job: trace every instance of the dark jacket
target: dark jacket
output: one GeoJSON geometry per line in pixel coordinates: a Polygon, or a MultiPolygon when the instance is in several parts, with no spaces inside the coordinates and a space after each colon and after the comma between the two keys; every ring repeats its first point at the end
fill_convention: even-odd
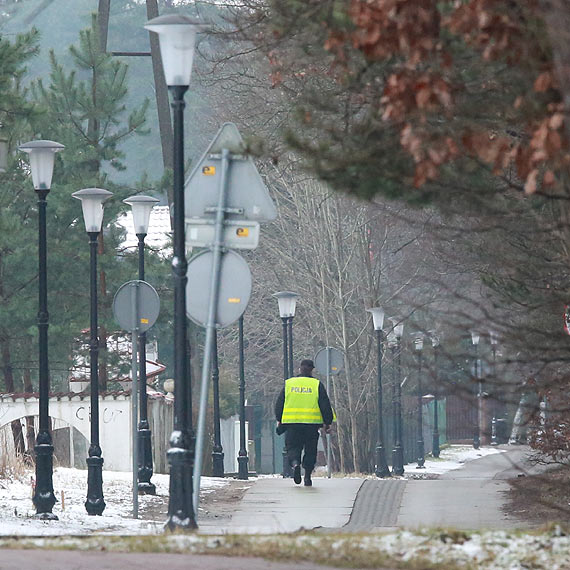
{"type": "MultiPolygon", "coordinates": [[[[325,386],[319,381],[319,388],[318,403],[323,419],[324,425],[331,425],[333,421],[333,413],[331,405],[325,386]]],[[[281,422],[285,399],[285,388],[283,387],[275,403],[275,416],[278,422],[281,422]]],[[[314,426],[319,424],[310,424],[314,426]]]]}

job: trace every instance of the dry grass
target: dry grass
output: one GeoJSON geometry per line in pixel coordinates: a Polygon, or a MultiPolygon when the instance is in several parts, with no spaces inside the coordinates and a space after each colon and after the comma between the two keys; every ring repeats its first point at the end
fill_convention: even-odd
{"type": "Polygon", "coordinates": [[[508,481],[511,486],[509,497],[509,503],[506,509],[511,514],[537,525],[546,525],[552,522],[557,523],[570,524],[570,468],[563,467],[538,475],[516,478],[508,481]]]}
{"type": "Polygon", "coordinates": [[[28,478],[33,471],[30,466],[29,461],[24,458],[25,457],[9,454],[2,454],[0,457],[0,481],[5,480],[19,480],[21,481],[28,478]]]}
{"type": "MultiPolygon", "coordinates": [[[[218,537],[183,533],[172,533],[160,536],[147,536],[63,537],[55,538],[41,537],[41,548],[61,550],[102,550],[116,552],[175,553],[210,554],[235,557],[258,557],[273,561],[298,561],[301,566],[304,561],[342,568],[351,568],[385,570],[434,570],[442,568],[441,563],[431,561],[425,556],[419,554],[408,560],[382,552],[372,545],[364,545],[360,539],[366,540],[366,535],[326,535],[310,532],[302,532],[289,535],[258,536],[240,535],[226,535],[218,537]]],[[[0,539],[0,548],[12,548],[21,549],[36,548],[33,538],[17,537],[0,539]]],[[[465,565],[458,566],[446,560],[445,570],[476,570],[475,566],[465,565]]]]}

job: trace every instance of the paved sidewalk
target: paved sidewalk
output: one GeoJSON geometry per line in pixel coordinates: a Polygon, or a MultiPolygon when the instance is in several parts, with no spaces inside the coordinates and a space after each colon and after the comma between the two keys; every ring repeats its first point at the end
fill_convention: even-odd
{"type": "Polygon", "coordinates": [[[506,480],[515,477],[525,470],[524,463],[526,449],[512,449],[505,452],[487,456],[467,463],[462,468],[442,474],[438,480],[409,480],[404,491],[396,526],[409,528],[449,526],[464,530],[526,528],[530,526],[528,522],[521,521],[507,511],[507,494],[510,487],[506,480]]]}
{"type": "Polygon", "coordinates": [[[407,479],[399,478],[371,479],[365,480],[358,493],[349,523],[343,527],[342,531],[351,532],[370,531],[376,529],[389,530],[397,528],[397,520],[403,495],[407,484],[407,479]]]}
{"type": "Polygon", "coordinates": [[[294,484],[292,480],[278,477],[258,479],[247,492],[233,513],[230,521],[198,521],[199,532],[207,534],[218,533],[230,533],[261,534],[295,532],[301,529],[328,528],[339,528],[348,523],[358,491],[365,479],[355,478],[313,478],[313,488],[294,484]]]}
{"type": "MultiPolygon", "coordinates": [[[[231,520],[198,520],[199,532],[203,534],[254,534],[289,533],[304,529],[332,529],[350,532],[448,526],[460,529],[499,529],[524,528],[530,526],[506,511],[508,486],[507,480],[530,470],[525,464],[526,448],[510,448],[502,452],[489,455],[467,462],[460,468],[440,475],[438,479],[372,478],[315,478],[313,487],[296,486],[291,480],[279,477],[261,478],[255,481],[231,514],[231,520]]],[[[411,465],[406,467],[407,473],[421,474],[411,465]]]]}

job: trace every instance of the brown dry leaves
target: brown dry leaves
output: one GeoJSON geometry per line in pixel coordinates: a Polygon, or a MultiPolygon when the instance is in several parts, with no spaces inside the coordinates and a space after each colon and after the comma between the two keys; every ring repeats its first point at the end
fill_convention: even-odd
{"type": "MultiPolygon", "coordinates": [[[[427,113],[448,112],[454,105],[452,88],[443,72],[451,63],[451,57],[441,49],[440,30],[443,25],[480,50],[485,61],[505,56],[513,64],[530,49],[526,43],[524,14],[536,9],[536,0],[520,0],[516,8],[502,0],[472,0],[456,3],[450,15],[442,22],[436,0],[351,0],[349,14],[357,29],[349,36],[332,32],[326,47],[340,56],[343,46],[348,42],[370,59],[377,60],[399,57],[402,61],[401,67],[387,78],[381,101],[383,119],[400,125],[400,142],[416,163],[414,182],[419,187],[428,180],[436,178],[441,165],[454,159],[459,155],[458,143],[462,143],[464,151],[490,164],[496,173],[513,163],[520,178],[525,181],[525,193],[536,193],[542,174],[542,184],[547,186],[555,183],[554,168],[569,164],[568,145],[564,132],[564,113],[561,106],[549,106],[543,118],[528,126],[527,135],[523,142],[483,131],[459,133],[455,142],[451,137],[432,135],[425,126],[427,113]]],[[[544,69],[535,80],[534,89],[538,94],[557,87],[551,69],[544,69]]],[[[516,109],[523,103],[520,97],[513,104],[516,109]]]]}
{"type": "Polygon", "coordinates": [[[350,5],[349,14],[357,29],[351,36],[352,43],[355,48],[361,50],[369,57],[375,59],[381,59],[397,55],[405,54],[410,65],[415,65],[430,55],[439,43],[440,15],[435,2],[431,0],[417,0],[413,1],[403,0],[353,0],[350,5]]]}

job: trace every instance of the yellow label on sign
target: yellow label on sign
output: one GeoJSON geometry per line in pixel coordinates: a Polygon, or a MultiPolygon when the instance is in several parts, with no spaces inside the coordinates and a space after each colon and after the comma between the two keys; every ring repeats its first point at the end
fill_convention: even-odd
{"type": "Polygon", "coordinates": [[[249,234],[249,228],[243,228],[241,227],[236,229],[236,235],[239,237],[247,237],[249,234]]]}
{"type": "Polygon", "coordinates": [[[149,320],[145,318],[141,318],[140,321],[143,324],[148,324],[149,322],[149,320]]]}
{"type": "Polygon", "coordinates": [[[336,368],[338,367],[331,367],[331,371],[332,369],[333,371],[338,369],[336,368]]]}
{"type": "Polygon", "coordinates": [[[206,176],[211,176],[215,175],[216,168],[214,167],[216,166],[204,166],[202,169],[202,174],[206,176]]]}
{"type": "Polygon", "coordinates": [[[241,299],[239,298],[228,298],[228,303],[240,303],[241,301],[241,299]]]}

